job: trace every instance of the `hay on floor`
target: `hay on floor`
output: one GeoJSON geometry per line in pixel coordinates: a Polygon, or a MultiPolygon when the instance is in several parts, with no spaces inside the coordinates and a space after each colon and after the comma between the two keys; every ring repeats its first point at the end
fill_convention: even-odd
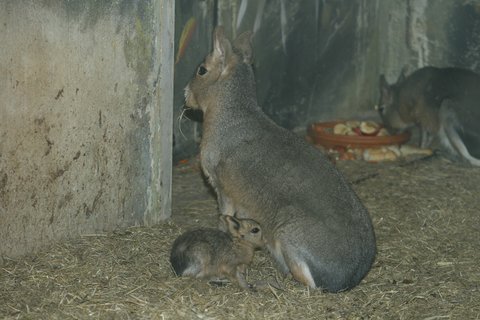
{"type": "Polygon", "coordinates": [[[247,292],[234,285],[219,287],[200,280],[175,277],[168,261],[171,244],[178,235],[190,228],[215,225],[217,211],[214,197],[203,182],[196,161],[175,168],[173,220],[152,228],[138,227],[110,234],[87,235],[75,240],[59,244],[33,256],[15,260],[2,258],[0,271],[0,317],[15,319],[87,319],[305,319],[480,319],[480,169],[459,166],[437,157],[411,163],[370,164],[362,162],[344,162],[338,164],[370,211],[377,237],[378,253],[374,266],[362,283],[351,291],[337,294],[329,294],[303,287],[290,278],[281,278],[267,253],[259,251],[248,274],[249,282],[266,281],[278,284],[277,288],[267,287],[256,292],[247,292]]]}

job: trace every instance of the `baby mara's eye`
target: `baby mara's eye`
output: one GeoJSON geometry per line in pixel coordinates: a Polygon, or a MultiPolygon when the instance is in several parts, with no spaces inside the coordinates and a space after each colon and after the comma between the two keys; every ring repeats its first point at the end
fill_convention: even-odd
{"type": "Polygon", "coordinates": [[[260,229],[256,227],[252,229],[251,232],[251,233],[255,234],[259,232],[260,230],[260,229]]]}
{"type": "Polygon", "coordinates": [[[206,74],[208,70],[203,66],[200,66],[198,69],[197,74],[201,76],[206,74]]]}

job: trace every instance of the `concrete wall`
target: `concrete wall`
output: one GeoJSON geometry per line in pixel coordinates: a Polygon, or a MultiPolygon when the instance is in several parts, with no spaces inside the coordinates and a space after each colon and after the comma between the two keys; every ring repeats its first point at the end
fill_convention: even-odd
{"type": "Polygon", "coordinates": [[[102,232],[133,225],[156,222],[170,215],[171,161],[172,84],[173,38],[173,0],[116,1],[47,0],[43,1],[8,0],[0,2],[0,129],[0,255],[14,256],[34,250],[56,240],[81,234],[102,232]]]}
{"type": "MultiPolygon", "coordinates": [[[[395,81],[405,66],[409,72],[426,65],[445,66],[458,66],[480,71],[480,1],[476,0],[323,0],[274,1],[216,0],[217,6],[212,5],[214,0],[201,1],[203,6],[186,1],[179,1],[176,10],[180,13],[177,28],[179,32],[189,17],[195,17],[205,25],[218,23],[225,26],[228,34],[233,37],[245,30],[255,30],[254,44],[256,77],[259,101],[264,110],[277,123],[289,129],[304,127],[310,122],[329,119],[374,115],[373,108],[378,98],[378,76],[384,72],[390,82],[395,81]]],[[[195,34],[191,44],[190,56],[182,62],[185,69],[178,70],[176,80],[181,79],[174,100],[179,107],[183,103],[182,88],[206,53],[205,42],[210,49],[211,37],[209,29],[204,27],[195,34]]],[[[198,136],[198,125],[187,121],[182,124],[185,137],[180,135],[176,127],[177,140],[176,153],[194,154],[197,149],[191,148],[198,136]]]]}

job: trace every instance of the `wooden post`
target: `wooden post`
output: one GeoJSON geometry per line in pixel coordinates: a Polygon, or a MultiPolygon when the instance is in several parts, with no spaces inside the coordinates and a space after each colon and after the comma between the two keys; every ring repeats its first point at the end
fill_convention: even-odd
{"type": "Polygon", "coordinates": [[[144,221],[146,225],[152,225],[169,218],[171,214],[172,165],[172,134],[173,130],[174,54],[174,34],[175,0],[153,0],[154,18],[154,27],[155,33],[154,38],[154,64],[156,75],[153,85],[154,94],[152,104],[152,111],[150,120],[151,136],[150,146],[151,152],[151,170],[152,174],[149,191],[149,204],[145,214],[144,221]]]}

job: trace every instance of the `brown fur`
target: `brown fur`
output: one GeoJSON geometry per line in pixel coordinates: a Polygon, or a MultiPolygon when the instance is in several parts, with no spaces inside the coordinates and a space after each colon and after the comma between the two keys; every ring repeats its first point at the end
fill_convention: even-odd
{"type": "Polygon", "coordinates": [[[229,216],[220,216],[220,222],[223,228],[226,232],[220,230],[208,228],[192,230],[183,234],[175,240],[171,250],[170,261],[177,275],[189,276],[214,280],[226,278],[233,282],[237,282],[241,287],[245,288],[249,287],[245,279],[245,272],[247,267],[253,259],[255,249],[263,247],[264,242],[259,224],[252,220],[246,219],[239,219],[229,216]]]}

